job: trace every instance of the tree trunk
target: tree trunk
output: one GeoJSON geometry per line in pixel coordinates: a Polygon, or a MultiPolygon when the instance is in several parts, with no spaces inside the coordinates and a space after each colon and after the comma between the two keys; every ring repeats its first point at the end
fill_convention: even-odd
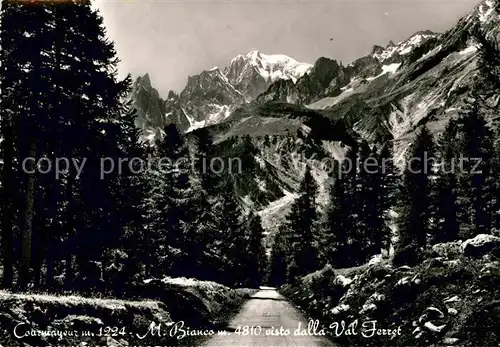
{"type": "MultiPolygon", "coordinates": [[[[31,250],[32,240],[32,226],[34,211],[35,176],[34,169],[35,164],[33,160],[29,160],[26,168],[28,177],[27,182],[25,196],[24,221],[21,236],[22,234],[21,259],[20,264],[18,285],[20,289],[26,289],[30,281],[31,250]]],[[[29,141],[29,157],[35,158],[36,154],[36,143],[34,137],[31,137],[29,141]]]]}
{"type": "Polygon", "coordinates": [[[2,211],[2,235],[3,257],[3,267],[2,288],[11,288],[13,283],[13,224],[12,220],[14,215],[13,202],[12,193],[13,195],[13,171],[12,167],[13,163],[13,129],[10,124],[6,124],[3,128],[4,141],[3,142],[3,158],[4,162],[2,182],[4,196],[3,197],[4,205],[2,211]]]}
{"type": "Polygon", "coordinates": [[[73,191],[75,183],[75,174],[70,167],[68,178],[67,194],[68,204],[66,214],[67,228],[68,236],[67,234],[66,251],[65,281],[64,285],[66,289],[73,289],[73,283],[74,271],[73,264],[75,240],[74,225],[75,225],[74,220],[75,206],[74,193],[73,191]]]}
{"type": "Polygon", "coordinates": [[[54,256],[53,252],[55,251],[53,244],[54,241],[48,243],[47,247],[46,262],[46,270],[45,285],[49,290],[54,288],[55,287],[54,278],[54,256]]]}
{"type": "MultiPolygon", "coordinates": [[[[44,259],[44,250],[45,244],[44,235],[47,231],[40,219],[36,219],[34,224],[32,240],[33,247],[32,251],[33,283],[35,288],[40,287],[41,281],[41,274],[42,266],[44,259]]],[[[38,206],[38,200],[35,204],[38,206]]]]}

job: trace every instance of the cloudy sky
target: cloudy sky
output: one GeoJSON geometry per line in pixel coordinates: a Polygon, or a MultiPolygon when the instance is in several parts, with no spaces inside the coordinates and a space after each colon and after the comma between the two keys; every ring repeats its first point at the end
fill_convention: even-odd
{"type": "Polygon", "coordinates": [[[109,37],[115,41],[119,56],[122,61],[120,68],[122,73],[132,73],[133,77],[149,73],[155,86],[164,97],[170,89],[180,91],[186,85],[187,77],[216,66],[225,67],[234,56],[256,49],[268,54],[279,53],[286,54],[300,61],[312,63],[320,56],[330,57],[347,63],[368,53],[374,44],[385,45],[391,40],[398,43],[417,31],[425,29],[441,32],[452,27],[460,17],[472,10],[479,0],[331,0],[196,0],[97,0],[97,5],[103,14],[109,37]]]}

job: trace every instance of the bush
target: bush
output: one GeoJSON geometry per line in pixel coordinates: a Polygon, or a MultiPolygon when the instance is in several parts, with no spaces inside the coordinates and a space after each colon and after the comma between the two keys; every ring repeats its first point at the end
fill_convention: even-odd
{"type": "Polygon", "coordinates": [[[323,298],[330,297],[334,300],[337,301],[344,295],[346,291],[343,286],[335,282],[336,275],[333,269],[329,268],[318,277],[314,279],[311,284],[311,289],[313,293],[318,294],[323,298]]]}
{"type": "Polygon", "coordinates": [[[389,269],[386,265],[379,263],[377,263],[368,268],[368,272],[370,277],[373,277],[379,280],[383,279],[385,276],[391,272],[390,267],[389,269]]]}
{"type": "Polygon", "coordinates": [[[409,245],[403,246],[397,249],[394,255],[393,264],[397,266],[401,266],[406,265],[413,266],[421,262],[423,258],[423,251],[414,243],[410,243],[409,245]]]}
{"type": "Polygon", "coordinates": [[[490,251],[490,255],[491,255],[499,260],[500,260],[500,246],[498,246],[494,248],[490,251]]]}

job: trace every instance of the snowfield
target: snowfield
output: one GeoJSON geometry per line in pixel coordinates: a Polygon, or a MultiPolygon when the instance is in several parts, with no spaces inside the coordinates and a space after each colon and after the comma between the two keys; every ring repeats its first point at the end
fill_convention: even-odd
{"type": "Polygon", "coordinates": [[[383,72],[374,77],[369,77],[365,80],[372,81],[386,74],[392,74],[396,73],[396,72],[401,65],[401,63],[392,63],[394,64],[384,65],[382,67],[383,72]]]}

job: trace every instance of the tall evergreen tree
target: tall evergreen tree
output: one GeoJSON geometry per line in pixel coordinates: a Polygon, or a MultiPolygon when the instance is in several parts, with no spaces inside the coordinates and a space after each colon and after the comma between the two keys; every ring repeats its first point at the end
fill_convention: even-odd
{"type": "Polygon", "coordinates": [[[256,289],[262,283],[266,262],[266,253],[263,245],[264,231],[261,224],[262,223],[261,219],[258,215],[250,214],[247,218],[247,225],[248,241],[245,254],[247,258],[246,266],[248,279],[248,284],[256,289]]]}
{"type": "Polygon", "coordinates": [[[456,162],[458,158],[456,149],[457,137],[457,129],[455,121],[451,120],[448,124],[444,133],[438,142],[439,150],[440,168],[438,174],[436,185],[437,198],[436,205],[437,207],[435,216],[437,227],[433,239],[433,243],[448,242],[458,239],[459,231],[458,215],[459,211],[457,201],[457,174],[455,171],[456,162]]]}
{"type": "Polygon", "coordinates": [[[465,236],[470,237],[482,233],[491,233],[491,228],[492,214],[494,198],[494,188],[495,184],[492,170],[493,166],[494,155],[492,139],[492,133],[483,117],[479,113],[479,106],[476,99],[465,109],[464,114],[458,122],[458,128],[461,140],[459,144],[461,153],[464,160],[463,165],[460,169],[459,183],[461,214],[461,220],[467,230],[465,236]]]}
{"type": "Polygon", "coordinates": [[[349,248],[349,235],[350,231],[349,218],[349,208],[345,186],[345,178],[338,178],[330,188],[330,194],[329,205],[325,214],[324,226],[322,231],[323,239],[321,243],[326,247],[324,252],[328,262],[335,267],[342,268],[348,266],[349,248]]]}
{"type": "MultiPolygon", "coordinates": [[[[97,11],[92,9],[89,1],[70,2],[62,4],[51,2],[30,3],[5,1],[2,5],[2,84],[1,102],[9,114],[2,118],[2,131],[6,132],[7,141],[3,146],[2,154],[6,162],[3,178],[4,183],[17,179],[19,188],[9,188],[4,191],[7,203],[10,218],[17,217],[18,223],[4,222],[3,232],[12,234],[17,229],[21,230],[22,252],[18,285],[22,288],[27,287],[33,267],[36,282],[40,281],[41,263],[45,256],[47,263],[47,285],[52,282],[54,262],[61,259],[63,249],[66,260],[66,283],[73,288],[74,257],[76,253],[80,276],[89,288],[96,285],[103,273],[95,267],[101,262],[104,249],[113,245],[123,230],[126,219],[120,216],[120,197],[126,184],[116,171],[101,178],[100,165],[101,158],[110,157],[117,159],[124,153],[121,147],[131,145],[134,141],[123,127],[123,102],[130,80],[118,81],[116,77],[117,58],[112,43],[106,39],[102,19],[97,11]],[[29,173],[20,166],[27,157],[67,158],[81,164],[86,163],[82,173],[71,167],[57,178],[29,173]],[[65,247],[61,247],[60,238],[65,238],[65,247]],[[36,238],[36,247],[32,247],[32,236],[36,238]],[[88,261],[93,262],[93,269],[88,268],[88,261]]],[[[12,256],[7,251],[5,283],[12,283],[12,256]]]]}
{"type": "Polygon", "coordinates": [[[114,235],[110,235],[110,242],[106,245],[107,249],[103,276],[105,281],[110,284],[115,292],[122,292],[131,283],[144,277],[144,264],[145,254],[149,251],[144,241],[144,226],[147,222],[143,202],[147,195],[148,191],[145,168],[140,164],[146,160],[147,148],[139,142],[140,131],[135,125],[136,111],[131,107],[129,102],[123,105],[122,117],[120,119],[120,130],[118,138],[118,147],[120,157],[128,160],[116,170],[121,170],[113,187],[113,194],[116,205],[116,212],[114,216],[117,224],[114,235]],[[116,254],[124,255],[121,259],[117,259],[116,254]]]}
{"type": "Polygon", "coordinates": [[[187,225],[186,238],[186,244],[184,266],[185,276],[197,278],[204,280],[216,280],[219,269],[217,260],[212,253],[214,245],[217,241],[218,233],[215,216],[212,210],[212,204],[207,193],[204,189],[199,177],[194,175],[191,179],[193,194],[191,202],[191,209],[188,216],[191,222],[187,225]]]}
{"type": "Polygon", "coordinates": [[[492,169],[493,175],[494,183],[492,187],[494,199],[492,205],[492,227],[498,232],[500,229],[500,141],[497,139],[500,139],[499,131],[498,129],[494,137],[496,140],[494,144],[494,150],[493,171],[492,169]]]}
{"type": "Polygon", "coordinates": [[[287,261],[288,269],[288,280],[293,281],[299,277],[316,270],[318,265],[317,252],[317,248],[315,244],[314,228],[317,217],[316,205],[315,201],[317,192],[317,185],[312,175],[309,167],[307,167],[299,189],[301,195],[292,206],[290,214],[287,216],[288,232],[288,238],[291,252],[287,261]]]}
{"type": "Polygon", "coordinates": [[[218,260],[220,263],[218,277],[218,281],[232,286],[238,286],[246,282],[245,274],[241,271],[246,261],[246,255],[241,251],[246,249],[247,243],[244,221],[242,212],[235,195],[235,183],[231,176],[225,176],[223,179],[220,194],[214,207],[216,220],[215,224],[218,232],[214,246],[218,255],[218,260]]]}
{"type": "Polygon", "coordinates": [[[201,128],[196,130],[194,133],[196,145],[196,153],[194,157],[195,164],[194,165],[195,170],[200,179],[201,186],[208,194],[213,195],[217,190],[217,185],[218,183],[216,179],[217,175],[213,174],[211,166],[212,160],[215,154],[215,151],[212,137],[209,130],[205,128],[201,128]]]}
{"type": "Polygon", "coordinates": [[[215,149],[212,137],[208,129],[202,128],[196,130],[193,134],[195,138],[195,148],[192,183],[195,195],[192,213],[193,217],[191,225],[193,229],[192,235],[197,235],[196,239],[191,242],[192,251],[190,253],[189,257],[199,264],[198,269],[194,277],[206,280],[217,280],[219,276],[221,263],[220,253],[222,245],[222,236],[218,226],[221,221],[221,216],[217,214],[222,212],[216,207],[221,207],[220,197],[217,196],[217,192],[221,190],[224,182],[221,177],[214,173],[212,169],[211,162],[215,155],[215,149]]]}
{"type": "Polygon", "coordinates": [[[434,157],[434,149],[435,147],[432,136],[427,128],[423,127],[418,133],[408,152],[399,199],[400,217],[399,229],[400,237],[398,248],[402,263],[412,261],[418,248],[425,247],[427,243],[427,235],[430,231],[431,193],[431,187],[430,178],[433,172],[432,162],[429,159],[434,157]]]}
{"type": "Polygon", "coordinates": [[[183,268],[190,228],[193,193],[189,176],[190,172],[189,151],[184,139],[174,124],[170,124],[165,127],[165,136],[158,144],[158,151],[151,178],[153,191],[151,191],[152,205],[150,209],[157,212],[154,216],[154,240],[151,246],[157,248],[157,256],[160,260],[154,271],[155,275],[167,274],[174,276],[179,276],[183,274],[183,268]]]}
{"type": "Polygon", "coordinates": [[[392,231],[389,226],[393,223],[393,219],[392,212],[397,202],[397,189],[401,179],[399,171],[396,167],[394,162],[393,145],[390,141],[382,146],[379,157],[380,171],[382,174],[382,186],[380,202],[384,221],[384,228],[382,244],[386,247],[388,252],[390,251],[392,235],[392,231]]]}
{"type": "Polygon", "coordinates": [[[285,225],[279,226],[279,228],[274,237],[274,241],[271,248],[271,252],[267,271],[268,275],[268,284],[275,286],[280,286],[286,283],[287,277],[287,255],[289,251],[288,246],[288,238],[286,237],[287,229],[285,225]]]}
{"type": "Polygon", "coordinates": [[[15,54],[9,54],[9,52],[18,52],[18,45],[20,41],[20,28],[16,26],[22,22],[16,19],[20,14],[22,8],[4,0],[1,5],[0,38],[0,86],[1,90],[0,97],[0,106],[1,114],[0,123],[3,139],[1,143],[2,169],[1,199],[2,203],[1,211],[2,215],[1,225],[3,269],[2,284],[3,288],[10,288],[13,284],[14,268],[14,226],[13,219],[16,215],[14,192],[16,146],[15,129],[17,128],[16,123],[20,111],[20,104],[15,102],[19,92],[19,88],[14,88],[16,82],[20,79],[21,67],[15,54]]]}
{"type": "MultiPolygon", "coordinates": [[[[4,184],[16,176],[20,189],[15,189],[4,186],[4,195],[6,203],[6,214],[3,219],[4,236],[19,227],[21,235],[21,255],[19,269],[18,286],[24,290],[30,280],[31,255],[32,251],[31,242],[33,227],[35,192],[36,194],[34,160],[24,160],[30,157],[36,160],[42,152],[37,145],[43,142],[43,133],[50,130],[52,120],[48,92],[51,85],[50,77],[45,72],[51,68],[51,41],[44,39],[50,36],[52,13],[46,4],[35,6],[28,6],[21,2],[2,1],[1,17],[1,63],[2,67],[1,82],[2,93],[1,100],[3,113],[2,118],[2,129],[5,133],[5,142],[3,146],[4,165],[4,184]],[[13,220],[17,216],[18,224],[13,220]]],[[[6,270],[3,281],[6,286],[12,285],[12,251],[6,249],[11,241],[12,236],[6,236],[4,252],[6,270]]]]}
{"type": "Polygon", "coordinates": [[[383,175],[381,161],[375,147],[372,151],[366,142],[361,145],[360,157],[359,184],[359,198],[361,210],[359,217],[361,223],[358,233],[358,242],[362,242],[362,262],[366,261],[371,256],[380,253],[384,242],[386,238],[385,234],[387,230],[385,229],[383,199],[384,195],[383,190],[383,175]]]}

